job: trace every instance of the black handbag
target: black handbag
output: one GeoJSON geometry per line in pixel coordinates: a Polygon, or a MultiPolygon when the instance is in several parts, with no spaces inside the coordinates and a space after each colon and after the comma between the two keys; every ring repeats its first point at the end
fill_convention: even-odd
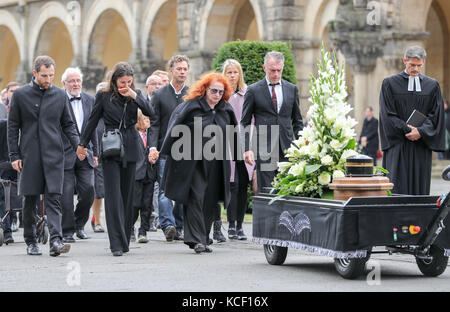
{"type": "Polygon", "coordinates": [[[102,151],[103,157],[115,157],[120,156],[122,159],[124,155],[124,150],[122,134],[120,131],[125,115],[126,111],[127,103],[125,103],[122,118],[120,122],[119,129],[107,130],[105,129],[104,133],[102,137],[102,151]]]}

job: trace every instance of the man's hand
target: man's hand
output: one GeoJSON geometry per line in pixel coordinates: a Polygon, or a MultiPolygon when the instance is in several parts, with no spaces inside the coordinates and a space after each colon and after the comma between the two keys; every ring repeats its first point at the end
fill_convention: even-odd
{"type": "Polygon", "coordinates": [[[94,167],[98,167],[98,157],[97,156],[93,156],[94,163],[94,167]]]}
{"type": "Polygon", "coordinates": [[[151,164],[155,164],[159,157],[159,152],[154,148],[149,151],[148,159],[151,164]]]}
{"type": "Polygon", "coordinates": [[[88,155],[88,153],[87,148],[86,148],[82,146],[78,146],[76,153],[78,158],[79,158],[80,161],[83,161],[88,155]]]}
{"type": "Polygon", "coordinates": [[[22,168],[22,160],[18,159],[20,160],[17,160],[13,162],[12,161],[12,166],[14,170],[15,170],[19,173],[21,172],[22,168]]]}
{"type": "Polygon", "coordinates": [[[254,155],[253,151],[249,150],[244,153],[244,159],[245,163],[249,164],[250,165],[254,165],[254,155]]]}
{"type": "Polygon", "coordinates": [[[420,133],[419,132],[416,127],[414,127],[410,125],[407,126],[410,128],[411,128],[411,132],[405,135],[405,137],[411,141],[416,141],[420,139],[421,137],[420,133]]]}

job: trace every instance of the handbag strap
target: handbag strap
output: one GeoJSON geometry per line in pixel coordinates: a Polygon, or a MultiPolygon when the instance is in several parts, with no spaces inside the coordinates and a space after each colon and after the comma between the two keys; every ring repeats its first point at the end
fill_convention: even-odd
{"type": "Polygon", "coordinates": [[[126,125],[124,121],[125,116],[126,112],[127,105],[128,101],[124,103],[124,108],[121,120],[119,126],[119,130],[120,130],[122,126],[122,122],[124,124],[124,128],[126,129],[126,125]]]}

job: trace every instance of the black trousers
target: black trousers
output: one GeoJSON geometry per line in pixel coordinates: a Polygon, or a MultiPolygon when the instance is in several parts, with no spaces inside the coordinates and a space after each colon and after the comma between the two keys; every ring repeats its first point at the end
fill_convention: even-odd
{"type": "Polygon", "coordinates": [[[136,163],[132,162],[127,162],[124,168],[122,162],[109,158],[104,158],[103,161],[104,186],[105,190],[105,210],[107,230],[110,244],[110,248],[112,252],[117,251],[128,252],[131,232],[134,223],[133,216],[133,200],[135,180],[135,173],[136,163]]]}
{"type": "Polygon", "coordinates": [[[138,233],[144,235],[150,228],[150,220],[153,210],[153,199],[155,179],[150,179],[148,180],[138,180],[135,182],[134,197],[134,209],[133,224],[135,224],[140,214],[141,221],[140,226],[138,233]]]}
{"type": "MultiPolygon", "coordinates": [[[[56,239],[62,239],[62,231],[61,222],[62,218],[61,205],[61,194],[49,193],[44,193],[44,199],[45,215],[46,213],[50,237],[50,244],[56,239]]],[[[40,195],[29,195],[24,197],[23,214],[24,236],[25,243],[28,245],[37,243],[36,222],[37,224],[37,211],[36,207],[38,206],[40,199],[40,195]]]]}
{"type": "Polygon", "coordinates": [[[231,182],[230,185],[231,197],[229,206],[227,209],[227,216],[228,222],[236,222],[242,224],[247,208],[247,189],[249,181],[247,171],[245,166],[236,166],[234,182],[231,182]]]}
{"type": "Polygon", "coordinates": [[[217,202],[223,198],[224,184],[222,161],[217,160],[211,161],[203,161],[198,162],[197,166],[192,178],[188,204],[183,206],[184,220],[184,241],[190,248],[194,248],[195,244],[200,243],[206,245],[209,239],[209,234],[214,220],[217,213],[217,202]]]}
{"type": "Polygon", "coordinates": [[[72,236],[76,230],[83,230],[89,218],[90,209],[94,199],[94,169],[88,164],[87,160],[81,161],[77,159],[74,168],[69,170],[64,170],[64,179],[63,192],[61,200],[62,204],[62,226],[63,236],[72,236]],[[74,193],[76,189],[78,202],[74,211],[74,193]]]}

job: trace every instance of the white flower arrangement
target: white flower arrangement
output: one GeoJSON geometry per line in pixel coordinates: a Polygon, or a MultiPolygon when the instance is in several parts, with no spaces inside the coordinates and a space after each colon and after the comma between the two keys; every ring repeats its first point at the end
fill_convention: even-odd
{"type": "Polygon", "coordinates": [[[334,178],[344,177],[346,159],[357,154],[355,150],[356,142],[356,132],[354,128],[357,123],[355,119],[348,115],[353,109],[346,101],[348,95],[346,89],[344,64],[339,68],[335,54],[331,56],[322,46],[322,58],[318,63],[318,78],[311,74],[310,91],[311,96],[309,100],[311,104],[308,114],[310,120],[303,130],[299,132],[299,138],[293,142],[291,146],[285,153],[288,162],[279,162],[278,167],[278,174],[273,183],[274,189],[280,196],[291,195],[309,197],[320,197],[329,190],[328,186],[334,178]]]}

